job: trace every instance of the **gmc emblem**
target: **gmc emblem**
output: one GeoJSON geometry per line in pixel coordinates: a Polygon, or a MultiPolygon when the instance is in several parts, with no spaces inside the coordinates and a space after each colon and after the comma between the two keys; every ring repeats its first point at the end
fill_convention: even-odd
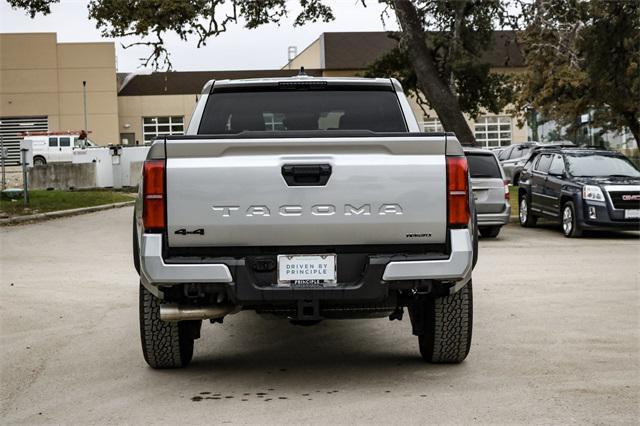
{"type": "Polygon", "coordinates": [[[630,195],[626,194],[628,195],[622,195],[622,200],[625,201],[640,201],[640,194],[636,195],[630,195]]]}

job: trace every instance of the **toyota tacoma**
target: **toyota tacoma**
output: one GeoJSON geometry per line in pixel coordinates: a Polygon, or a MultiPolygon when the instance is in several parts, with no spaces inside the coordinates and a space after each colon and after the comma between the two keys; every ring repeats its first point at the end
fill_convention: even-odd
{"type": "Polygon", "coordinates": [[[222,325],[224,317],[246,310],[286,319],[297,325],[311,325],[326,319],[377,318],[402,319],[406,308],[424,360],[435,363],[457,363],[463,361],[469,352],[472,328],[472,271],[477,255],[477,233],[467,163],[460,143],[452,133],[422,133],[399,83],[394,79],[312,78],[304,75],[292,78],[210,81],[205,85],[185,135],[160,137],[152,143],[145,164],[133,221],[134,263],[140,277],[140,329],[144,358],[152,368],[182,368],[192,360],[194,340],[199,338],[203,319],[222,325]]]}

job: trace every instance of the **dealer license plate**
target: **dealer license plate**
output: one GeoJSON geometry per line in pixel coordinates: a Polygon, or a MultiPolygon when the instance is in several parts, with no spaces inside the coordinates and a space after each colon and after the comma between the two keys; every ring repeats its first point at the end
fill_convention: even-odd
{"type": "Polygon", "coordinates": [[[640,209],[626,209],[624,215],[625,219],[639,219],[640,217],[640,209]]]}
{"type": "Polygon", "coordinates": [[[336,254],[325,254],[321,255],[278,255],[278,285],[292,285],[298,287],[310,286],[309,287],[334,285],[337,281],[336,258],[336,254]]]}

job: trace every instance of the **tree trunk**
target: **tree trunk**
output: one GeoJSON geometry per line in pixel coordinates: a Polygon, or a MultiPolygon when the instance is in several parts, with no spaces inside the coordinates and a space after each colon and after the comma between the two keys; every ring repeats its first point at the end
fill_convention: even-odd
{"type": "Polygon", "coordinates": [[[436,112],[445,130],[454,132],[462,145],[476,145],[475,138],[462,113],[457,99],[451,91],[446,81],[442,80],[438,73],[433,56],[426,44],[426,37],[415,7],[410,0],[393,0],[394,9],[402,30],[402,41],[405,45],[417,77],[417,85],[436,112]]]}
{"type": "Polygon", "coordinates": [[[640,123],[636,114],[630,112],[628,113],[624,113],[623,115],[631,132],[633,135],[636,142],[636,147],[640,149],[640,123]]]}

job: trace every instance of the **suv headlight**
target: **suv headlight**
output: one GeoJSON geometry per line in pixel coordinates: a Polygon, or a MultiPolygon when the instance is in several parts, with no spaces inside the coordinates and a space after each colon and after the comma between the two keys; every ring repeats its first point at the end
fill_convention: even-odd
{"type": "Polygon", "coordinates": [[[588,185],[583,186],[583,199],[587,200],[591,200],[604,202],[605,200],[603,193],[600,187],[596,186],[588,185]]]}

